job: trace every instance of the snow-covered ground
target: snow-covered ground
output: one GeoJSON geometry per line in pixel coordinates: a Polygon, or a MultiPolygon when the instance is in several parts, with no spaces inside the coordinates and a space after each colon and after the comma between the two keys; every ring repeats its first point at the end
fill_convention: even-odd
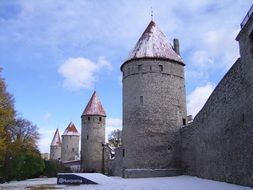
{"type": "Polygon", "coordinates": [[[27,190],[31,189],[36,190],[36,187],[42,187],[39,189],[72,189],[79,190],[77,189],[94,190],[167,190],[165,189],[172,190],[253,190],[253,188],[235,185],[222,182],[213,181],[190,176],[165,177],[149,178],[128,179],[124,179],[119,177],[106,177],[101,175],[96,176],[98,180],[100,177],[104,179],[100,181],[99,185],[75,185],[70,186],[64,185],[57,185],[57,178],[40,178],[27,180],[18,182],[14,181],[9,183],[1,184],[0,186],[0,190],[27,190]]]}

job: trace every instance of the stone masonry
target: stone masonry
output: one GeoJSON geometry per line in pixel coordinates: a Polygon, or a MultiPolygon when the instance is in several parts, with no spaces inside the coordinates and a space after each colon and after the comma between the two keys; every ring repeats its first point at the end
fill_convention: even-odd
{"type": "MultiPolygon", "coordinates": [[[[170,175],[168,171],[171,170],[173,176],[176,170],[181,168],[180,135],[179,131],[181,126],[186,123],[185,87],[184,78],[184,64],[181,59],[167,42],[165,38],[161,33],[153,21],[149,25],[138,42],[134,51],[130,54],[130,58],[120,67],[123,74],[123,131],[122,135],[123,152],[122,150],[123,162],[122,164],[124,177],[143,177],[154,176],[154,170],[157,171],[155,176],[159,176],[170,175]],[[156,47],[158,48],[147,50],[142,46],[143,44],[148,46],[149,42],[151,47],[156,47]],[[157,57],[148,57],[149,52],[157,57]],[[158,45],[154,44],[154,40],[157,40],[158,45]],[[149,39],[153,34],[155,39],[149,39]],[[143,48],[145,52],[138,52],[143,48]],[[159,37],[159,39],[156,38],[156,33],[159,37]],[[164,44],[161,48],[159,44],[164,44]],[[167,50],[162,48],[167,46],[167,50]],[[142,43],[146,40],[148,42],[142,43]]],[[[180,174],[180,170],[178,170],[177,174],[180,174]]]]}
{"type": "Polygon", "coordinates": [[[253,16],[251,15],[247,23],[243,27],[237,37],[240,47],[240,57],[231,68],[217,86],[202,109],[195,118],[193,124],[181,129],[182,151],[182,162],[185,174],[232,183],[249,186],[253,186],[253,110],[253,22],[253,16]]]}
{"type": "Polygon", "coordinates": [[[61,140],[58,128],[55,133],[52,141],[50,147],[50,159],[55,160],[60,160],[61,156],[61,140]]]}
{"type": "Polygon", "coordinates": [[[77,159],[79,156],[79,141],[80,135],[77,130],[75,126],[71,121],[70,123],[62,135],[62,142],[61,157],[61,161],[63,162],[77,160],[77,159]]]}
{"type": "Polygon", "coordinates": [[[81,172],[95,172],[104,173],[105,155],[104,147],[105,141],[105,125],[106,115],[101,103],[95,91],[94,92],[81,117],[82,122],[81,143],[81,172]]]}

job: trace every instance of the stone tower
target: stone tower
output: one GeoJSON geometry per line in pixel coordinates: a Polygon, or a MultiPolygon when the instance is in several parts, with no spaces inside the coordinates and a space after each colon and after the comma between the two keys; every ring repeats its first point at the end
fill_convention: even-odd
{"type": "Polygon", "coordinates": [[[71,121],[70,123],[62,135],[62,142],[61,157],[61,161],[64,162],[78,159],[79,155],[79,139],[80,135],[77,130],[75,126],[71,121]]]}
{"type": "Polygon", "coordinates": [[[60,136],[58,128],[55,133],[52,141],[50,147],[50,159],[53,160],[60,160],[61,158],[61,141],[60,136]]]}
{"type": "Polygon", "coordinates": [[[154,21],[151,21],[125,62],[121,65],[121,70],[123,74],[123,131],[122,135],[123,151],[123,177],[140,177],[157,176],[176,175],[180,173],[180,137],[179,130],[181,126],[186,124],[186,101],[185,95],[184,64],[179,54],[179,43],[177,39],[174,40],[174,47],[167,41],[166,37],[157,26],[154,21]]]}
{"type": "Polygon", "coordinates": [[[86,172],[98,172],[102,173],[104,168],[104,154],[105,132],[105,122],[106,114],[100,101],[96,93],[97,92],[94,92],[85,109],[82,114],[81,119],[82,123],[81,136],[81,171],[86,172]]]}

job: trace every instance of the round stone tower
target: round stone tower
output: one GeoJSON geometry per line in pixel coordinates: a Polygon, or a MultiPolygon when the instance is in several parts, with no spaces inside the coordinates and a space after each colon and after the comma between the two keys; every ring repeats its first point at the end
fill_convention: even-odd
{"type": "Polygon", "coordinates": [[[185,95],[184,64],[179,54],[179,43],[177,39],[174,40],[174,47],[167,41],[166,37],[157,26],[154,21],[151,21],[125,62],[121,65],[121,70],[123,74],[123,130],[122,134],[123,152],[123,176],[128,177],[149,176],[154,176],[173,175],[179,173],[180,163],[180,138],[179,130],[181,126],[186,124],[186,100],[185,95]],[[134,174],[134,169],[137,169],[134,174]]]}
{"type": "Polygon", "coordinates": [[[50,159],[53,160],[60,160],[61,158],[61,141],[60,136],[58,128],[55,133],[52,141],[50,147],[50,159]]]}
{"type": "Polygon", "coordinates": [[[61,161],[64,162],[68,161],[77,160],[79,157],[79,139],[80,135],[77,130],[75,126],[71,121],[70,123],[62,135],[62,142],[61,157],[61,161]]]}
{"type": "Polygon", "coordinates": [[[85,109],[81,117],[82,124],[81,135],[81,171],[84,172],[98,172],[103,173],[104,169],[104,154],[105,132],[105,123],[106,115],[102,105],[96,93],[97,92],[94,92],[85,109]]]}

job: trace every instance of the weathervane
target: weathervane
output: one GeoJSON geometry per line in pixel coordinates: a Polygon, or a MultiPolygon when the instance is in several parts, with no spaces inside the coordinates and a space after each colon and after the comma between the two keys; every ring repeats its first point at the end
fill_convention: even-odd
{"type": "Polygon", "coordinates": [[[153,10],[151,6],[151,19],[153,22],[153,10]]]}

